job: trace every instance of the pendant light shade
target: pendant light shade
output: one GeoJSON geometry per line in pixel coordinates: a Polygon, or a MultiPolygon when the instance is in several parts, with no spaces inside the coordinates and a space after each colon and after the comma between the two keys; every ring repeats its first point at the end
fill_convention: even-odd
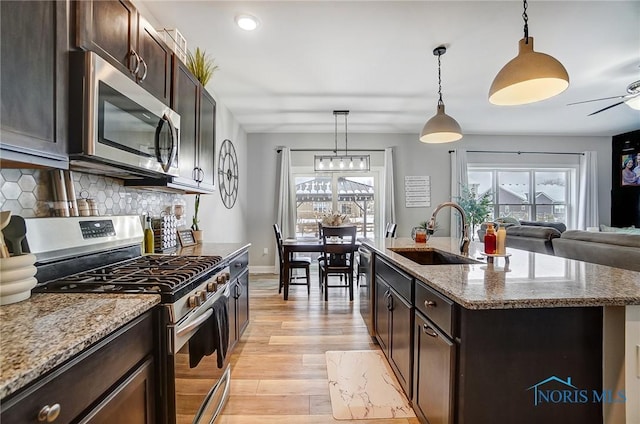
{"type": "Polygon", "coordinates": [[[446,51],[446,47],[440,45],[432,53],[438,57],[438,91],[439,97],[436,115],[429,119],[424,126],[420,135],[419,140],[425,143],[443,143],[452,142],[462,139],[462,134],[461,127],[455,119],[445,113],[445,106],[442,98],[441,75],[441,64],[440,58],[446,51]]]}
{"type": "Polygon", "coordinates": [[[564,66],[552,56],[534,51],[534,38],[528,36],[527,0],[524,0],[524,37],[519,42],[519,51],[517,56],[506,64],[499,72],[495,78],[489,90],[489,102],[498,105],[521,105],[541,101],[559,94],[567,89],[569,85],[569,76],[564,66]]]}
{"type": "Polygon", "coordinates": [[[559,94],[569,87],[569,77],[567,71],[561,63],[550,55],[533,51],[533,36],[527,39],[521,39],[519,43],[519,54],[502,68],[493,81],[489,93],[489,100],[492,104],[501,105],[517,105],[531,103],[543,100],[559,94]]]}
{"type": "Polygon", "coordinates": [[[427,121],[422,130],[419,140],[425,143],[444,143],[456,141],[462,138],[462,133],[461,128],[457,121],[445,113],[445,106],[439,102],[436,115],[427,121]]]}

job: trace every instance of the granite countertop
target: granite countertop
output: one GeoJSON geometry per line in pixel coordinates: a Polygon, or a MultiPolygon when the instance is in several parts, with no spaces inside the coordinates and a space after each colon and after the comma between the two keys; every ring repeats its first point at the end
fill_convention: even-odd
{"type": "Polygon", "coordinates": [[[113,294],[36,294],[24,301],[0,307],[0,399],[4,398],[61,364],[159,303],[160,295],[113,294]]]}
{"type": "Polygon", "coordinates": [[[427,243],[416,243],[410,238],[384,239],[374,241],[363,239],[362,243],[388,259],[402,269],[448,297],[465,308],[472,309],[493,309],[633,305],[640,305],[640,272],[636,272],[515,249],[507,248],[507,253],[511,254],[508,267],[504,258],[495,258],[493,264],[489,264],[481,254],[484,245],[478,242],[471,242],[468,257],[478,260],[480,264],[448,265],[420,265],[389,249],[397,248],[413,250],[436,249],[459,255],[459,240],[446,237],[431,237],[427,243]]]}
{"type": "Polygon", "coordinates": [[[176,254],[181,255],[190,255],[213,256],[220,256],[224,258],[231,258],[239,254],[243,250],[247,249],[250,245],[250,243],[204,243],[193,246],[183,247],[177,250],[176,254]]]}

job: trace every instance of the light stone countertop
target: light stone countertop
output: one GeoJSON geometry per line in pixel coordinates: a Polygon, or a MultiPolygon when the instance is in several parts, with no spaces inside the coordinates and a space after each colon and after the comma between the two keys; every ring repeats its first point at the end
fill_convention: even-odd
{"type": "Polygon", "coordinates": [[[175,254],[180,255],[220,256],[224,258],[232,258],[238,255],[243,250],[247,249],[252,244],[248,243],[205,243],[181,248],[175,254]]]}
{"type": "Polygon", "coordinates": [[[160,302],[160,295],[112,294],[77,294],[73,293],[55,294],[33,294],[29,299],[13,304],[0,306],[0,399],[3,399],[69,359],[153,307],[160,302]]]}
{"type": "Polygon", "coordinates": [[[509,266],[505,268],[505,258],[495,258],[493,264],[488,264],[481,254],[483,246],[480,242],[472,242],[469,251],[469,257],[483,263],[470,265],[420,265],[388,249],[397,248],[414,250],[435,249],[459,255],[459,240],[446,237],[431,237],[426,244],[416,243],[410,238],[385,239],[373,241],[362,238],[362,243],[388,259],[397,266],[467,309],[496,309],[631,305],[640,305],[640,272],[636,272],[515,249],[507,248],[507,253],[511,253],[509,266]]]}

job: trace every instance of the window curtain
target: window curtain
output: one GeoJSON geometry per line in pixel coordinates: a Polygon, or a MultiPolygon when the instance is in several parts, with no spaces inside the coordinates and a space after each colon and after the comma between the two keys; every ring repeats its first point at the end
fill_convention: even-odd
{"type": "MultiPolygon", "coordinates": [[[[278,196],[276,204],[276,218],[275,222],[279,225],[284,238],[295,237],[296,223],[296,199],[295,186],[291,169],[291,158],[290,149],[282,146],[277,154],[278,168],[276,185],[278,196]]],[[[279,270],[279,259],[276,254],[275,263],[275,269],[279,270]]]]}
{"type": "Polygon", "coordinates": [[[598,189],[597,182],[598,178],[597,161],[597,151],[586,151],[580,156],[579,173],[579,185],[578,214],[577,229],[585,230],[589,227],[595,227],[599,225],[598,198],[598,189]]]}
{"type": "MultiPolygon", "coordinates": [[[[450,154],[451,170],[451,200],[456,203],[462,192],[462,187],[468,185],[467,162],[467,153],[465,149],[456,149],[450,154]]],[[[452,207],[451,216],[451,220],[450,233],[451,237],[461,237],[462,230],[461,225],[461,221],[453,208],[452,207]]]]}
{"type": "MultiPolygon", "coordinates": [[[[386,226],[386,223],[396,223],[395,204],[394,178],[393,157],[393,148],[385,148],[384,155],[384,201],[383,222],[381,222],[381,226],[386,226]]],[[[384,229],[381,233],[384,238],[384,229]]]]}

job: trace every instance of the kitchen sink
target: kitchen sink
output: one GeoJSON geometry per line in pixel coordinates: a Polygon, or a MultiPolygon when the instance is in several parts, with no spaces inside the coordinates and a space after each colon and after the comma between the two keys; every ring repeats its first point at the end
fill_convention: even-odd
{"type": "Polygon", "coordinates": [[[480,264],[483,263],[467,257],[459,256],[454,254],[433,249],[417,250],[397,248],[391,248],[392,251],[410,260],[422,265],[439,265],[462,264],[480,264]]]}

